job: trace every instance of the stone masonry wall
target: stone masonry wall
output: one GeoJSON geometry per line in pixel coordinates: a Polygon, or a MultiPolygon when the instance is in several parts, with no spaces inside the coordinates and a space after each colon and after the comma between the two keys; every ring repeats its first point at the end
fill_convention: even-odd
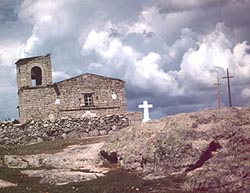
{"type": "Polygon", "coordinates": [[[58,106],[61,116],[74,117],[80,117],[84,111],[89,111],[98,115],[98,116],[102,116],[107,114],[111,114],[124,113],[126,112],[125,83],[124,81],[92,74],[85,74],[60,82],[56,83],[58,90],[59,95],[56,97],[61,100],[58,106]],[[84,106],[84,94],[92,93],[93,106],[84,106]],[[116,97],[114,100],[112,97],[115,93],[116,97]]]}
{"type": "Polygon", "coordinates": [[[50,114],[54,114],[55,118],[58,113],[57,105],[54,104],[54,103],[56,99],[56,95],[54,91],[52,86],[45,86],[47,87],[42,86],[36,87],[19,91],[19,112],[20,116],[19,120],[22,124],[23,123],[30,120],[39,120],[48,119],[50,114]]]}
{"type": "Polygon", "coordinates": [[[98,136],[107,135],[110,133],[125,127],[129,125],[128,114],[121,114],[119,115],[110,115],[99,117],[88,117],[76,119],[66,118],[55,119],[38,121],[31,121],[24,124],[15,124],[11,122],[0,122],[0,145],[21,145],[34,143],[51,140],[58,139],[65,139],[67,138],[78,139],[86,137],[98,136]]]}
{"type": "Polygon", "coordinates": [[[42,86],[51,85],[52,85],[52,71],[50,55],[46,55],[48,56],[33,57],[32,59],[20,59],[18,62],[17,60],[16,64],[17,82],[18,90],[22,88],[30,87],[32,86],[31,81],[31,69],[36,66],[40,68],[42,71],[42,86]]]}
{"type": "Polygon", "coordinates": [[[19,102],[20,122],[23,123],[30,120],[39,120],[48,119],[52,116],[56,118],[64,117],[73,118],[79,118],[87,111],[95,114],[98,116],[103,116],[109,114],[120,114],[126,112],[125,83],[124,81],[91,74],[86,74],[46,86],[39,86],[31,87],[19,90],[19,102]],[[84,95],[92,93],[93,105],[91,106],[84,106],[84,95]],[[116,98],[111,97],[115,94],[116,98]],[[60,102],[56,104],[56,100],[60,102]]]}

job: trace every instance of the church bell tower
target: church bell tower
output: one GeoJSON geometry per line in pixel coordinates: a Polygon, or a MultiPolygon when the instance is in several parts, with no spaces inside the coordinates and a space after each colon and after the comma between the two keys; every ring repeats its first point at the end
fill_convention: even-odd
{"type": "Polygon", "coordinates": [[[45,86],[52,85],[52,71],[50,54],[43,56],[38,56],[29,58],[25,58],[21,59],[16,62],[16,70],[17,82],[18,92],[21,89],[36,87],[40,87],[45,86]]]}

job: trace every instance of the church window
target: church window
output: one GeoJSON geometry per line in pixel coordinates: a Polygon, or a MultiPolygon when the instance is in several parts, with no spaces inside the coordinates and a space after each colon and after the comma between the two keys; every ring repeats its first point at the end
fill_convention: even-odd
{"type": "Polygon", "coordinates": [[[31,80],[32,86],[34,86],[41,85],[42,83],[42,71],[40,67],[36,66],[34,67],[32,67],[31,72],[31,80]]]}
{"type": "Polygon", "coordinates": [[[93,94],[84,94],[84,102],[85,106],[90,107],[88,106],[93,106],[93,94]]]}

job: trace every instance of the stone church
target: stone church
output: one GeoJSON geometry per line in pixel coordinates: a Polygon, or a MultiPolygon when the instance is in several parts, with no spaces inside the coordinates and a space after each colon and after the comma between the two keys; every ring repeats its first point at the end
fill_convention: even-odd
{"type": "Polygon", "coordinates": [[[20,122],[23,123],[32,120],[37,120],[64,117],[79,118],[87,113],[98,116],[103,116],[109,114],[115,114],[126,113],[125,82],[119,79],[106,77],[98,75],[86,73],[81,75],[58,82],[52,84],[52,68],[50,54],[47,55],[21,59],[16,62],[17,83],[19,103],[19,112],[20,122]]]}

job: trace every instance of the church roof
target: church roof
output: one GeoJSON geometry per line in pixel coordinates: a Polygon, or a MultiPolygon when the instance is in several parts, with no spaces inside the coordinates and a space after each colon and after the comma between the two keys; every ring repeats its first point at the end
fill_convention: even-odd
{"type": "Polygon", "coordinates": [[[83,76],[94,76],[100,78],[112,80],[123,82],[125,83],[125,81],[117,78],[108,77],[100,75],[89,73],[85,73],[71,78],[70,78],[57,82],[53,83],[56,84],[58,84],[68,81],[76,79],[83,76]]]}

